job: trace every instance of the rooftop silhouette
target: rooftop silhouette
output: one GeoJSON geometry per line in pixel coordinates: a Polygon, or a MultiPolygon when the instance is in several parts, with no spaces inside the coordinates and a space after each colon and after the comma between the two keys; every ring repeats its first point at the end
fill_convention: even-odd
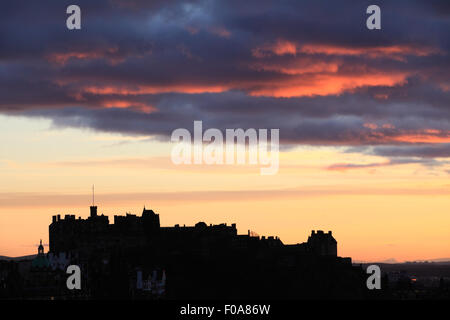
{"type": "Polygon", "coordinates": [[[160,282],[158,296],[172,298],[275,297],[342,296],[359,297],[363,292],[360,269],[353,267],[350,258],[337,257],[337,242],[330,231],[313,230],[305,243],[285,244],[276,236],[260,236],[249,230],[247,234],[238,234],[236,224],[227,225],[226,223],[216,225],[199,222],[193,226],[177,225],[170,227],[161,227],[159,215],[152,210],[144,208],[140,216],[129,214],[123,216],[115,215],[113,223],[109,223],[109,217],[98,213],[96,206],[90,206],[90,216],[86,219],[72,215],[54,215],[49,228],[50,249],[49,254],[52,260],[64,259],[82,265],[89,275],[88,284],[92,295],[116,294],[121,295],[131,291],[134,296],[146,295],[144,282],[151,287],[150,283],[164,278],[164,291],[160,282]],[[123,280],[123,290],[105,290],[102,283],[107,283],[109,277],[114,277],[114,281],[123,280]],[[339,282],[346,282],[345,286],[339,286],[339,282]]]}

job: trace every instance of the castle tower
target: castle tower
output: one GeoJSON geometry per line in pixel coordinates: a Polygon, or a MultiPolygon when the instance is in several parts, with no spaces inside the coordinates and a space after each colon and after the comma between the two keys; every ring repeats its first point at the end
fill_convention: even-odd
{"type": "Polygon", "coordinates": [[[97,206],[90,206],[90,217],[96,217],[97,215],[97,206]]]}
{"type": "Polygon", "coordinates": [[[142,214],[142,218],[144,229],[152,234],[154,234],[158,231],[160,227],[160,223],[159,214],[156,214],[153,210],[149,209],[145,209],[145,205],[142,214]]]}
{"type": "Polygon", "coordinates": [[[90,217],[96,217],[97,215],[97,206],[95,206],[95,201],[94,184],[92,187],[92,206],[90,206],[90,217]]]}
{"type": "Polygon", "coordinates": [[[44,248],[42,244],[42,240],[40,240],[40,244],[38,248],[38,255],[43,255],[44,253],[44,248]]]}
{"type": "Polygon", "coordinates": [[[32,261],[31,268],[34,270],[39,270],[48,268],[50,265],[48,260],[45,254],[44,253],[44,247],[42,244],[42,240],[40,240],[40,244],[38,248],[38,254],[32,261]]]}
{"type": "Polygon", "coordinates": [[[309,248],[310,252],[311,252],[317,255],[324,256],[332,256],[337,257],[337,242],[333,236],[331,231],[325,233],[321,230],[317,231],[313,230],[308,238],[307,244],[309,248]]]}

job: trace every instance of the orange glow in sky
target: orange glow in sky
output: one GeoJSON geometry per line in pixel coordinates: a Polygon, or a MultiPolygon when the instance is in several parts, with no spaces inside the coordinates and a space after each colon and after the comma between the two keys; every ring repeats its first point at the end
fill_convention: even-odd
{"type": "Polygon", "coordinates": [[[199,166],[174,166],[167,155],[171,144],[115,134],[103,134],[76,129],[59,130],[49,127],[47,121],[2,116],[3,129],[17,133],[13,137],[2,134],[2,159],[0,166],[2,181],[0,188],[0,255],[15,256],[34,254],[40,239],[48,240],[48,226],[54,214],[75,214],[87,218],[91,197],[91,184],[96,186],[96,201],[100,212],[107,214],[112,222],[114,214],[140,213],[144,205],[160,213],[162,225],[186,224],[192,225],[199,221],[210,223],[237,223],[239,233],[247,233],[248,228],[262,235],[279,236],[284,243],[297,243],[305,241],[311,230],[332,230],[338,242],[338,254],[360,260],[381,260],[393,258],[403,260],[443,258],[450,256],[450,212],[449,181],[444,170],[423,167],[419,164],[405,164],[372,166],[363,164],[384,163],[383,157],[341,152],[338,148],[299,148],[281,153],[279,174],[272,176],[259,176],[259,167],[203,165],[199,166]],[[357,163],[362,167],[352,170],[331,170],[327,168],[340,163],[357,163]],[[28,140],[27,149],[21,145],[28,140]]]}

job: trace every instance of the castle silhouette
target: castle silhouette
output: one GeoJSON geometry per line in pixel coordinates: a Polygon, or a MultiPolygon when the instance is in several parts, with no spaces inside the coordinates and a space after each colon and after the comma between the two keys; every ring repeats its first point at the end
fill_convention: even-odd
{"type": "Polygon", "coordinates": [[[143,209],[141,217],[127,213],[125,216],[114,215],[114,223],[110,225],[108,216],[97,214],[97,206],[90,206],[90,215],[87,219],[75,218],[75,215],[67,215],[63,218],[59,215],[53,216],[49,229],[50,252],[54,253],[63,252],[89,253],[98,249],[113,248],[131,248],[144,245],[157,244],[169,247],[187,248],[187,244],[192,244],[191,250],[206,253],[221,241],[222,248],[245,247],[256,246],[283,249],[293,252],[323,256],[337,257],[337,241],[333,238],[331,230],[326,233],[320,230],[316,232],[313,230],[305,243],[290,245],[284,245],[278,237],[262,237],[256,236],[249,230],[247,235],[237,235],[236,223],[229,226],[227,224],[209,225],[201,221],[194,226],[181,226],[177,224],[173,227],[161,227],[159,216],[153,210],[143,209]],[[202,242],[200,247],[194,246],[198,241],[202,242]]]}
{"type": "Polygon", "coordinates": [[[110,224],[108,216],[97,214],[97,207],[93,205],[90,209],[90,216],[86,219],[72,215],[54,215],[49,227],[50,265],[63,267],[69,263],[80,265],[84,278],[84,295],[89,297],[164,298],[172,299],[191,298],[209,299],[220,298],[358,298],[363,296],[365,291],[364,273],[361,268],[352,266],[351,258],[337,257],[337,243],[331,232],[312,231],[306,243],[286,245],[277,237],[260,237],[249,230],[247,234],[239,235],[235,224],[209,225],[201,221],[193,226],[161,227],[158,213],[144,208],[141,216],[129,214],[114,217],[114,223],[110,224]]]}

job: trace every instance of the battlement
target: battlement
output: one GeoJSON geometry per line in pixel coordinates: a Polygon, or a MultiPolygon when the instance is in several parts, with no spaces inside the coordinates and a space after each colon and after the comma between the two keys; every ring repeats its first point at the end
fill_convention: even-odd
{"type": "MultiPolygon", "coordinates": [[[[65,218],[61,218],[61,215],[59,214],[57,215],[52,216],[52,223],[54,223],[62,221],[74,221],[76,220],[76,216],[75,215],[71,215],[67,214],[63,217],[65,218]]],[[[80,217],[77,219],[79,220],[82,218],[80,217]]]]}
{"type": "Polygon", "coordinates": [[[77,219],[75,215],[66,214],[62,219],[60,214],[56,215],[53,215],[52,218],[52,224],[63,223],[61,222],[69,223],[74,221],[81,222],[87,221],[91,219],[92,218],[100,218],[95,220],[98,221],[108,221],[108,217],[102,214],[101,216],[96,216],[92,217],[92,216],[87,219],[82,219],[82,217],[80,215],[77,219]]]}
{"type": "Polygon", "coordinates": [[[337,242],[334,238],[331,231],[325,232],[321,230],[312,230],[311,234],[308,238],[307,244],[310,251],[315,254],[319,255],[332,256],[337,256],[337,242]]]}
{"type": "Polygon", "coordinates": [[[332,236],[332,231],[325,232],[322,230],[317,230],[317,232],[314,230],[311,231],[311,236],[315,236],[315,235],[319,236],[323,235],[327,236],[326,235],[332,236]]]}

